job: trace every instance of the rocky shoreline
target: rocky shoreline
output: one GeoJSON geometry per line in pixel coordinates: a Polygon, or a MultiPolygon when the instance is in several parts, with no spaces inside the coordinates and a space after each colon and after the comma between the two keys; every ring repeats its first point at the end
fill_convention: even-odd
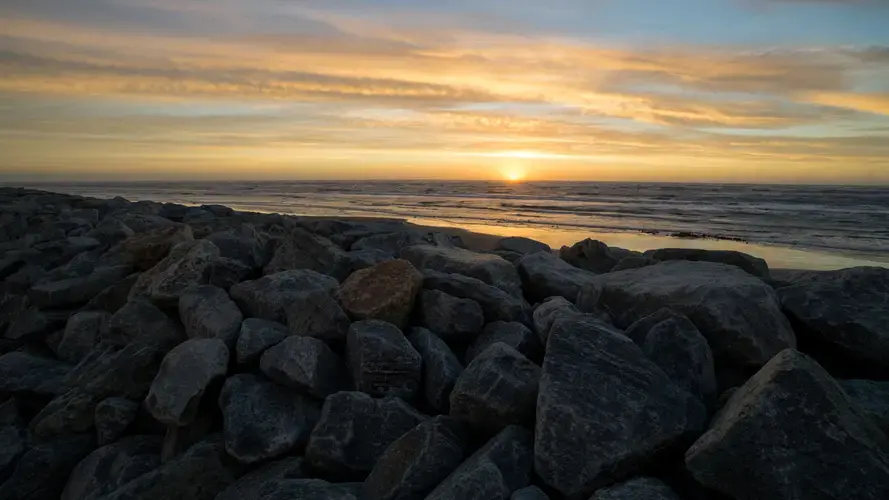
{"type": "Polygon", "coordinates": [[[224,207],[107,200],[0,187],[0,498],[73,500],[494,499],[886,499],[889,490],[889,269],[858,268],[826,272],[771,272],[764,261],[738,252],[668,249],[638,253],[587,240],[555,252],[542,242],[504,237],[488,252],[467,250],[460,238],[389,220],[338,220],[239,212],[224,207]]]}

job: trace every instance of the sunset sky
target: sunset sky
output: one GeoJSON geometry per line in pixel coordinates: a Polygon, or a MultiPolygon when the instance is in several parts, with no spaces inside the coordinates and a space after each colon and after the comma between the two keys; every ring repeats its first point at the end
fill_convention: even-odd
{"type": "Polygon", "coordinates": [[[317,0],[3,0],[0,4],[0,180],[253,179],[500,179],[508,177],[590,180],[889,183],[889,0],[317,0]]]}

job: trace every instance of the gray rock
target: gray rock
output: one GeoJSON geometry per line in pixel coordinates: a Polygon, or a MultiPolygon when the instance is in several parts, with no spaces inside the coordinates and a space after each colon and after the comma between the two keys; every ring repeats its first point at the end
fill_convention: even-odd
{"type": "Polygon", "coordinates": [[[251,268],[261,268],[266,262],[266,240],[264,236],[257,232],[252,225],[245,224],[236,229],[211,234],[205,238],[212,242],[219,248],[222,257],[238,260],[251,268]]]}
{"type": "Polygon", "coordinates": [[[89,454],[93,448],[91,436],[75,436],[37,445],[28,450],[19,460],[12,474],[0,487],[0,498],[7,500],[54,500],[58,499],[71,472],[81,460],[89,454]]]}
{"type": "Polygon", "coordinates": [[[498,342],[490,346],[469,363],[458,379],[450,396],[450,415],[471,424],[475,428],[490,431],[496,431],[508,425],[525,425],[530,427],[534,419],[538,384],[541,372],[540,368],[520,353],[508,345],[498,342]]]}
{"type": "Polygon", "coordinates": [[[576,302],[577,297],[581,290],[591,285],[596,275],[588,271],[578,268],[551,254],[541,252],[527,255],[516,263],[523,285],[525,296],[531,301],[540,302],[551,296],[561,296],[571,302],[576,302]]]}
{"type": "Polygon", "coordinates": [[[203,285],[190,288],[185,290],[180,297],[178,307],[180,318],[185,328],[186,335],[192,339],[201,338],[222,340],[227,346],[234,346],[242,324],[243,318],[242,313],[224,290],[210,285],[203,285]]]}
{"type": "Polygon", "coordinates": [[[10,327],[16,323],[23,314],[32,314],[39,313],[39,310],[30,307],[27,297],[23,295],[16,294],[0,289],[0,334],[7,335],[10,327]]]}
{"type": "Polygon", "coordinates": [[[280,481],[306,478],[310,477],[305,460],[301,456],[283,459],[267,464],[252,472],[245,475],[229,486],[218,495],[214,500],[246,500],[261,498],[261,493],[273,489],[275,484],[280,481]]]}
{"type": "Polygon", "coordinates": [[[184,291],[194,286],[203,284],[204,274],[211,262],[220,257],[218,248],[206,239],[197,241],[181,243],[172,249],[168,255],[154,267],[140,275],[130,292],[130,299],[141,297],[146,297],[159,306],[172,309],[178,307],[179,300],[184,291]]]}
{"type": "Polygon", "coordinates": [[[510,500],[549,500],[549,496],[538,487],[536,486],[530,486],[515,491],[510,498],[510,500]]]}
{"type": "Polygon", "coordinates": [[[40,357],[23,352],[13,351],[0,356],[0,392],[19,393],[30,393],[42,395],[54,395],[64,392],[63,381],[71,370],[72,366],[53,359],[40,357]]]}
{"type": "Polygon", "coordinates": [[[455,384],[463,369],[462,364],[443,340],[428,330],[416,327],[407,338],[421,356],[423,373],[422,378],[424,393],[429,404],[438,411],[447,413],[450,405],[449,398],[455,384]]]}
{"type": "Polygon", "coordinates": [[[857,380],[839,380],[837,381],[853,403],[857,404],[889,437],[889,382],[883,381],[857,380]]]}
{"type": "Polygon", "coordinates": [[[264,268],[264,274],[268,275],[296,269],[306,269],[330,275],[339,280],[345,279],[351,270],[349,261],[344,250],[329,240],[323,237],[298,228],[292,228],[278,246],[272,258],[264,268]]]}
{"type": "Polygon", "coordinates": [[[61,496],[61,500],[87,500],[108,494],[142,475],[152,471],[160,465],[161,438],[156,436],[130,436],[114,444],[101,447],[92,452],[73,469],[61,496]]]}
{"type": "Polygon", "coordinates": [[[583,314],[573,304],[563,297],[559,296],[554,296],[546,299],[541,303],[535,307],[533,314],[533,321],[534,327],[542,344],[546,344],[549,332],[554,322],[558,319],[566,317],[579,317],[583,314]]]}
{"type": "Polygon", "coordinates": [[[418,390],[422,372],[422,359],[420,355],[395,325],[382,321],[372,320],[353,323],[349,330],[347,340],[347,361],[351,371],[356,388],[360,391],[377,397],[394,396],[410,399],[418,390]]]}
{"type": "Polygon", "coordinates": [[[570,247],[564,246],[560,249],[559,255],[561,259],[578,268],[597,274],[607,273],[624,258],[642,255],[636,252],[616,247],[610,247],[601,241],[590,239],[586,239],[570,247]]]}
{"type": "Polygon", "coordinates": [[[286,386],[292,387],[303,393],[322,399],[337,391],[339,383],[339,376],[343,368],[340,358],[322,341],[311,337],[291,336],[265,351],[261,358],[260,367],[263,373],[272,380],[286,386]]]}
{"type": "Polygon", "coordinates": [[[287,318],[287,311],[294,300],[307,292],[318,291],[324,291],[331,293],[336,290],[339,284],[334,278],[309,270],[303,269],[282,272],[266,276],[257,280],[244,282],[231,287],[231,296],[246,316],[259,318],[286,324],[287,318]]]}
{"type": "Polygon", "coordinates": [[[36,265],[25,265],[9,276],[4,280],[7,290],[16,293],[27,293],[33,285],[46,281],[50,274],[42,266],[36,265]]]}
{"type": "Polygon", "coordinates": [[[529,238],[519,237],[506,237],[499,240],[495,245],[494,249],[503,251],[514,252],[522,255],[540,252],[552,253],[552,250],[549,245],[529,238]]]}
{"type": "Polygon", "coordinates": [[[484,315],[481,306],[473,300],[458,298],[437,290],[426,290],[421,293],[419,309],[420,321],[423,326],[432,331],[448,342],[469,342],[478,335],[485,323],[484,315]]]}
{"type": "Polygon", "coordinates": [[[422,286],[423,276],[406,260],[392,260],[352,273],[343,283],[338,293],[338,298],[345,312],[355,320],[377,320],[386,321],[401,328],[405,326],[413,308],[416,297],[422,286]]]}
{"type": "Polygon", "coordinates": [[[180,243],[194,241],[192,230],[189,226],[171,223],[165,219],[163,224],[149,228],[145,227],[133,226],[131,221],[118,217],[116,217],[139,234],[129,237],[113,247],[106,253],[105,259],[131,265],[141,271],[146,271],[152,268],[164,259],[169,254],[171,249],[180,243]]]}
{"type": "Polygon", "coordinates": [[[510,426],[503,430],[469,458],[428,495],[426,500],[508,500],[512,492],[528,485],[530,478],[533,461],[532,437],[528,431],[516,426],[510,426]]]}
{"type": "Polygon", "coordinates": [[[648,257],[640,256],[629,256],[631,257],[626,257],[620,260],[609,272],[616,272],[624,270],[643,268],[648,266],[657,264],[659,261],[653,259],[648,257]]]}
{"type": "Polygon", "coordinates": [[[69,319],[57,350],[58,357],[65,361],[75,363],[84,358],[107,333],[111,315],[104,311],[85,311],[76,314],[69,319]]]}
{"type": "Polygon", "coordinates": [[[345,340],[351,321],[331,294],[326,291],[313,291],[295,297],[286,313],[289,331],[291,335],[307,336],[329,341],[341,341],[345,340]]]}
{"type": "Polygon", "coordinates": [[[757,277],[764,279],[769,279],[769,268],[765,260],[737,251],[692,249],[684,248],[666,248],[645,251],[644,256],[660,261],[679,260],[712,262],[735,266],[757,277]]]}
{"type": "Polygon", "coordinates": [[[204,275],[201,281],[213,286],[226,290],[230,290],[233,285],[252,279],[254,276],[254,270],[245,264],[238,260],[222,257],[211,261],[204,271],[204,275]]]}
{"type": "Polygon", "coordinates": [[[360,488],[350,483],[331,483],[318,479],[284,479],[267,483],[253,496],[247,497],[248,499],[267,500],[287,500],[291,499],[310,500],[359,500],[360,488]]]}
{"type": "Polygon", "coordinates": [[[318,403],[289,389],[253,375],[244,374],[231,377],[226,381],[219,398],[219,406],[223,413],[225,447],[228,453],[242,463],[252,463],[273,458],[296,450],[307,441],[318,418],[318,403]]]}
{"type": "Polygon", "coordinates": [[[112,397],[103,400],[96,405],[94,417],[97,436],[97,441],[100,446],[104,446],[117,440],[136,419],[139,411],[139,404],[133,401],[124,398],[116,397],[112,397]]]}
{"type": "Polygon", "coordinates": [[[328,397],[325,401],[320,418],[311,435],[305,455],[313,467],[332,474],[351,475],[362,475],[370,472],[388,447],[397,439],[421,423],[426,418],[400,399],[391,397],[376,400],[365,394],[356,392],[339,392],[328,397]]]}
{"type": "Polygon", "coordinates": [[[599,321],[587,318],[566,318],[555,321],[550,334],[539,387],[535,442],[535,471],[546,483],[569,498],[580,498],[604,486],[649,466],[659,453],[669,451],[701,431],[706,422],[706,411],[699,401],[673,383],[631,340],[599,321]]]}
{"type": "Polygon", "coordinates": [[[115,313],[109,321],[109,331],[107,336],[103,336],[103,340],[118,346],[125,345],[135,341],[150,341],[167,344],[177,344],[186,338],[180,326],[152,304],[144,300],[131,300],[115,313]]]}
{"type": "Polygon", "coordinates": [[[511,263],[496,255],[478,253],[458,248],[437,247],[421,245],[405,248],[401,253],[401,258],[409,261],[419,269],[429,269],[445,273],[456,273],[475,278],[505,291],[515,297],[522,298],[522,285],[515,268],[511,263]]]}
{"type": "Polygon", "coordinates": [[[104,219],[93,228],[85,234],[85,236],[96,239],[106,246],[114,245],[135,235],[135,231],[128,226],[122,221],[116,218],[110,217],[104,219]]]}
{"type": "Polygon", "coordinates": [[[19,312],[13,313],[5,336],[7,339],[25,342],[39,341],[59,329],[64,328],[71,314],[71,311],[42,311],[34,307],[29,307],[19,312]]]}
{"type": "Polygon", "coordinates": [[[679,496],[668,486],[658,479],[649,477],[643,477],[634,479],[623,483],[599,490],[589,500],[680,500],[679,496]]]}
{"type": "Polygon", "coordinates": [[[543,347],[537,336],[527,327],[521,323],[515,322],[505,322],[499,321],[486,325],[481,335],[470,344],[464,356],[465,363],[469,363],[490,346],[495,343],[501,342],[513,348],[532,361],[542,359],[543,347]]]}
{"type": "Polygon", "coordinates": [[[777,355],[736,392],[711,424],[710,429],[685,453],[686,465],[696,480],[703,485],[739,500],[767,498],[777,499],[853,498],[858,499],[889,499],[889,438],[856,406],[852,405],[838,384],[814,360],[790,348],[777,355]]]}
{"type": "Polygon", "coordinates": [[[349,263],[349,267],[352,272],[362,269],[368,268],[387,261],[395,259],[392,255],[382,250],[368,249],[363,250],[357,250],[346,252],[345,256],[349,263]]]}
{"type": "Polygon", "coordinates": [[[390,445],[379,459],[364,484],[363,490],[366,500],[421,500],[461,464],[465,455],[467,446],[464,427],[457,421],[445,416],[439,416],[424,422],[405,434],[390,445]]]}
{"type": "Polygon", "coordinates": [[[14,467],[19,459],[27,450],[27,434],[25,429],[17,425],[0,425],[0,484],[11,474],[14,467]]]}
{"type": "Polygon", "coordinates": [[[127,303],[129,294],[132,288],[139,277],[139,273],[135,273],[126,277],[114,284],[104,289],[91,299],[85,307],[88,310],[102,310],[112,314],[116,312],[127,303]]]}
{"type": "Polygon", "coordinates": [[[167,425],[184,426],[190,423],[195,419],[201,399],[208,388],[214,382],[226,376],[229,359],[229,352],[224,342],[219,339],[190,339],[172,349],[164,358],[159,371],[151,385],[149,393],[145,401],[146,409],[159,421],[167,425]]]}
{"type": "Polygon", "coordinates": [[[248,318],[242,323],[236,346],[237,363],[242,366],[249,365],[258,362],[264,352],[269,348],[283,341],[289,334],[285,326],[275,322],[256,318],[248,318]]]}
{"type": "Polygon", "coordinates": [[[520,298],[515,297],[496,287],[487,284],[480,280],[458,274],[449,274],[426,270],[424,274],[423,286],[428,289],[439,290],[455,297],[474,300],[481,306],[487,322],[502,321],[524,321],[525,307],[524,301],[520,298]]]}
{"type": "Polygon", "coordinates": [[[409,231],[396,231],[398,232],[381,233],[367,236],[356,241],[350,246],[350,250],[355,251],[361,251],[372,250],[383,251],[391,257],[397,257],[402,250],[408,247],[427,243],[420,233],[409,231]]]}

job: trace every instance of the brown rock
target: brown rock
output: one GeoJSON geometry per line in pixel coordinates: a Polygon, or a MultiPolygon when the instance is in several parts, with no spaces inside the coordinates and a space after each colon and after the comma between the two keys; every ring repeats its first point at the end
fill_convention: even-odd
{"type": "Polygon", "coordinates": [[[422,287],[423,275],[408,262],[400,259],[384,262],[372,267],[357,271],[348,277],[341,287],[338,297],[346,313],[356,320],[376,319],[386,321],[403,328],[406,324],[416,297],[422,287]]]}

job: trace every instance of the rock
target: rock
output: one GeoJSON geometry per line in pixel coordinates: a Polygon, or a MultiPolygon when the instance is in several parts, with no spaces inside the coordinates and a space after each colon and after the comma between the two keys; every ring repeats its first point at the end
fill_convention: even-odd
{"type": "Polygon", "coordinates": [[[104,219],[84,235],[87,237],[93,238],[101,242],[102,246],[109,246],[114,245],[135,235],[135,231],[120,220],[112,217],[109,217],[104,219]]]}
{"type": "Polygon", "coordinates": [[[145,401],[146,408],[157,420],[167,425],[184,426],[192,422],[196,417],[201,398],[213,382],[225,377],[228,368],[229,352],[224,342],[219,339],[201,339],[189,339],[172,349],[164,358],[159,371],[151,385],[149,393],[145,401]]]}
{"type": "Polygon", "coordinates": [[[559,296],[554,296],[546,299],[535,308],[533,314],[533,323],[542,344],[545,345],[549,336],[549,332],[554,322],[558,319],[568,317],[581,317],[583,314],[573,304],[563,297],[559,296]]]}
{"type": "Polygon", "coordinates": [[[139,234],[130,237],[121,242],[106,253],[106,258],[114,258],[119,262],[129,264],[141,271],[146,271],[152,268],[164,259],[170,252],[172,248],[181,243],[194,241],[193,233],[190,226],[174,224],[164,220],[165,224],[158,225],[150,229],[139,225],[133,226],[124,219],[120,219],[124,224],[130,227],[139,234]]]}
{"type": "Polygon", "coordinates": [[[42,395],[54,395],[64,392],[63,381],[71,370],[72,366],[49,358],[45,358],[17,351],[13,351],[0,356],[0,392],[19,393],[30,393],[42,395]]]}
{"type": "Polygon", "coordinates": [[[413,308],[415,299],[422,286],[423,276],[406,260],[392,260],[352,273],[343,283],[338,293],[338,298],[346,313],[355,320],[380,320],[389,322],[401,328],[405,326],[413,308]]]}
{"type": "Polygon", "coordinates": [[[294,451],[307,441],[318,418],[319,406],[316,402],[293,391],[253,375],[243,374],[231,377],[226,381],[219,398],[219,406],[223,413],[225,448],[230,455],[242,463],[252,463],[273,458],[294,451]]]}
{"type": "Polygon", "coordinates": [[[117,443],[101,447],[91,453],[74,468],[61,495],[61,500],[85,500],[102,496],[110,493],[142,475],[152,471],[160,465],[161,438],[154,436],[130,436],[117,443]]]}
{"type": "Polygon", "coordinates": [[[487,322],[502,321],[524,321],[525,305],[522,299],[512,296],[500,289],[485,283],[480,280],[458,274],[449,274],[426,270],[424,274],[423,286],[428,289],[441,291],[456,297],[474,300],[481,306],[487,322]]]}
{"type": "Polygon", "coordinates": [[[325,401],[320,418],[311,435],[305,454],[312,466],[331,474],[360,476],[371,471],[385,451],[393,442],[425,420],[426,418],[400,399],[391,397],[376,400],[365,394],[356,392],[339,392],[328,397],[325,401]]]}
{"type": "Polygon", "coordinates": [[[107,333],[111,315],[104,311],[85,311],[76,314],[69,319],[57,350],[58,358],[68,362],[75,363],[84,358],[107,333]]]}
{"type": "Polygon", "coordinates": [[[889,328],[889,309],[886,305],[889,295],[889,269],[860,267],[819,274],[798,282],[791,286],[778,289],[782,307],[793,323],[803,349],[809,351],[830,370],[845,377],[889,379],[889,328]]]}
{"type": "Polygon", "coordinates": [[[286,312],[288,328],[291,335],[314,337],[326,341],[341,341],[345,340],[351,321],[331,294],[326,291],[313,291],[295,297],[286,312]]]}
{"type": "Polygon", "coordinates": [[[144,300],[131,300],[114,314],[109,321],[109,334],[102,339],[112,344],[120,346],[136,341],[152,341],[167,344],[177,344],[186,339],[185,335],[180,326],[152,304],[144,300]]]}
{"type": "Polygon", "coordinates": [[[394,396],[409,399],[418,391],[422,370],[422,358],[396,326],[383,321],[372,320],[353,323],[349,330],[347,340],[347,359],[356,387],[360,391],[377,397],[394,396]]]}
{"type": "Polygon", "coordinates": [[[206,239],[197,241],[182,243],[173,248],[168,255],[154,267],[140,275],[130,293],[130,299],[141,297],[148,297],[154,303],[166,308],[175,309],[178,305],[180,297],[187,288],[202,284],[205,271],[212,261],[219,258],[219,249],[206,239]]]}
{"type": "Polygon", "coordinates": [[[494,343],[470,362],[458,379],[450,396],[450,416],[466,421],[476,428],[489,431],[496,431],[510,424],[530,426],[534,419],[540,368],[517,351],[504,343],[494,343]]]}
{"type": "Polygon", "coordinates": [[[789,323],[781,311],[775,292],[765,283],[734,266],[705,262],[669,261],[653,266],[599,276],[577,301],[579,309],[600,308],[609,311],[617,327],[625,328],[634,322],[665,307],[690,319],[709,343],[716,363],[717,375],[723,388],[735,385],[764,364],[773,356],[785,348],[797,345],[789,323]]]}
{"type": "Polygon", "coordinates": [[[597,320],[586,318],[565,318],[556,321],[550,333],[539,386],[535,442],[535,471],[546,483],[569,498],[582,498],[599,488],[645,468],[658,459],[658,455],[672,450],[701,431],[706,421],[706,411],[699,401],[673,383],[631,340],[597,320]]]}
{"type": "Polygon", "coordinates": [[[849,398],[853,403],[858,405],[874,422],[879,427],[889,436],[889,382],[884,382],[865,380],[838,380],[838,382],[849,398]]]}
{"type": "Polygon", "coordinates": [[[467,449],[465,430],[459,422],[448,417],[440,416],[424,422],[405,434],[390,445],[379,459],[364,484],[363,492],[367,500],[423,500],[425,496],[461,464],[467,449]]]}
{"type": "Polygon", "coordinates": [[[7,339],[25,342],[39,341],[55,331],[59,329],[64,328],[71,314],[69,311],[42,311],[34,307],[29,307],[18,313],[14,313],[14,319],[11,320],[5,336],[7,339]]]}
{"type": "Polygon", "coordinates": [[[559,255],[561,259],[575,267],[597,274],[607,273],[624,258],[641,255],[639,253],[616,247],[611,247],[597,240],[586,239],[570,247],[564,246],[560,249],[559,255]]]}
{"type": "Polygon", "coordinates": [[[245,264],[238,260],[221,257],[211,261],[205,269],[201,282],[226,290],[239,283],[252,279],[254,276],[254,270],[245,264]]]}
{"type": "Polygon", "coordinates": [[[640,256],[629,256],[631,257],[626,257],[620,260],[609,272],[616,272],[624,270],[643,268],[648,266],[657,264],[659,261],[653,259],[648,257],[640,256]]]}
{"type": "Polygon", "coordinates": [[[205,238],[219,248],[222,257],[238,260],[251,268],[262,268],[266,260],[266,239],[251,225],[245,224],[236,229],[211,234],[205,238]]]}
{"type": "Polygon", "coordinates": [[[191,339],[200,338],[221,340],[228,346],[234,346],[241,328],[243,317],[241,312],[225,290],[209,285],[203,285],[186,289],[180,297],[178,306],[180,318],[185,328],[186,335],[191,339]]]}
{"type": "Polygon", "coordinates": [[[231,287],[231,296],[246,316],[264,319],[281,323],[287,323],[287,311],[294,300],[307,292],[316,291],[325,291],[331,294],[340,285],[334,278],[309,270],[302,269],[282,272],[266,276],[257,280],[244,282],[231,287]]]}
{"type": "Polygon", "coordinates": [[[595,277],[594,273],[578,268],[551,254],[541,252],[527,255],[518,261],[516,265],[523,284],[525,296],[530,300],[540,302],[551,296],[561,296],[571,302],[575,302],[582,288],[590,287],[595,277]]]}
{"type": "Polygon", "coordinates": [[[552,249],[546,244],[529,238],[519,237],[506,237],[501,239],[495,244],[494,249],[504,251],[513,252],[524,255],[533,253],[542,252],[551,253],[552,249]]]}
{"type": "Polygon", "coordinates": [[[89,454],[93,449],[91,436],[75,436],[37,445],[28,450],[19,460],[11,476],[0,487],[0,498],[7,500],[53,500],[58,499],[71,472],[81,460],[89,454]]]}
{"type": "Polygon", "coordinates": [[[427,243],[421,234],[410,231],[393,232],[376,234],[364,237],[356,241],[350,246],[350,250],[357,251],[375,250],[384,252],[391,257],[397,257],[403,249],[408,247],[427,243]]]}
{"type": "MultiPolygon", "coordinates": [[[[10,424],[0,425],[0,485],[11,474],[18,460],[28,450],[27,435],[26,430],[17,424],[21,422],[15,422],[15,424],[10,424]]],[[[19,420],[19,416],[15,414],[16,420],[19,420]]]]}
{"type": "Polygon", "coordinates": [[[85,309],[90,310],[103,310],[109,313],[114,314],[127,303],[129,294],[136,281],[137,281],[140,273],[133,273],[103,290],[89,301],[85,309]]]}
{"type": "Polygon", "coordinates": [[[360,487],[349,483],[331,483],[318,479],[285,479],[267,483],[260,490],[257,496],[248,497],[264,500],[285,500],[289,499],[312,500],[359,500],[360,487]]]}
{"type": "Polygon", "coordinates": [[[769,279],[769,269],[765,260],[737,251],[692,249],[682,248],[666,248],[645,251],[644,256],[660,261],[678,260],[714,262],[738,267],[752,275],[764,279],[769,279]]]}
{"type": "Polygon", "coordinates": [[[248,318],[242,323],[236,346],[237,364],[243,366],[258,362],[263,353],[269,348],[283,341],[289,334],[285,326],[275,322],[253,318],[248,318]]]}
{"type": "Polygon", "coordinates": [[[589,500],[681,500],[672,489],[661,481],[657,479],[648,477],[634,479],[614,486],[598,490],[589,500]]]}
{"type": "Polygon", "coordinates": [[[542,359],[543,347],[539,339],[531,330],[521,323],[515,322],[506,322],[498,321],[487,325],[480,336],[476,338],[468,348],[464,356],[464,360],[469,363],[490,346],[499,342],[506,344],[532,361],[542,359]]]}
{"type": "Polygon", "coordinates": [[[481,306],[476,302],[470,299],[463,299],[452,296],[438,290],[426,290],[421,293],[419,312],[421,324],[448,342],[468,342],[475,338],[481,330],[485,323],[484,316],[481,306]]]}
{"type": "Polygon", "coordinates": [[[265,351],[261,358],[260,367],[263,373],[272,380],[286,386],[292,387],[303,393],[323,399],[338,390],[340,372],[344,369],[340,359],[323,341],[311,337],[291,336],[265,351]]]}
{"type": "Polygon", "coordinates": [[[46,280],[51,275],[39,265],[25,265],[9,276],[5,280],[6,289],[15,293],[27,293],[31,287],[46,280]]]}
{"type": "Polygon", "coordinates": [[[889,499],[889,438],[857,407],[851,404],[839,385],[813,359],[789,348],[777,355],[736,392],[711,424],[710,429],[685,453],[686,465],[696,480],[702,485],[740,500],[765,498],[780,499],[838,498],[889,499]]]}
{"type": "Polygon", "coordinates": [[[305,460],[301,457],[293,457],[279,460],[265,465],[239,479],[216,496],[215,500],[246,500],[259,498],[261,493],[265,493],[280,481],[306,478],[310,477],[305,460]]]}
{"type": "Polygon", "coordinates": [[[345,256],[349,263],[349,267],[352,272],[374,266],[387,261],[394,260],[393,256],[386,252],[381,250],[365,249],[346,252],[345,256]]]}
{"type": "Polygon", "coordinates": [[[39,315],[40,311],[35,308],[30,307],[26,296],[6,292],[0,289],[0,334],[8,335],[10,327],[19,321],[19,317],[23,315],[39,315]]]}
{"type": "Polygon", "coordinates": [[[549,496],[538,487],[536,486],[530,486],[515,491],[510,498],[510,500],[549,500],[549,496]]]}
{"type": "Polygon", "coordinates": [[[405,248],[401,253],[401,258],[411,262],[417,269],[429,269],[445,273],[456,273],[475,278],[505,291],[515,297],[522,298],[522,287],[521,282],[514,266],[509,262],[496,255],[478,253],[458,248],[437,247],[421,245],[405,248]]]}
{"type": "Polygon", "coordinates": [[[117,440],[136,419],[139,411],[139,404],[128,399],[117,397],[112,397],[103,400],[96,405],[94,417],[97,434],[97,441],[100,446],[104,446],[117,440]]]}
{"type": "Polygon", "coordinates": [[[408,340],[421,356],[423,373],[422,380],[425,396],[430,405],[435,409],[443,413],[447,413],[450,405],[449,398],[457,379],[463,370],[463,366],[445,342],[436,335],[426,329],[414,328],[411,333],[408,340]]]}
{"type": "Polygon", "coordinates": [[[346,278],[351,270],[344,250],[325,238],[298,228],[292,228],[275,251],[273,257],[263,270],[266,275],[297,269],[305,269],[327,274],[339,280],[346,278]]]}
{"type": "Polygon", "coordinates": [[[530,478],[533,461],[532,439],[529,432],[517,426],[508,426],[461,465],[425,498],[429,500],[508,500],[512,492],[528,485],[530,478]]]}

